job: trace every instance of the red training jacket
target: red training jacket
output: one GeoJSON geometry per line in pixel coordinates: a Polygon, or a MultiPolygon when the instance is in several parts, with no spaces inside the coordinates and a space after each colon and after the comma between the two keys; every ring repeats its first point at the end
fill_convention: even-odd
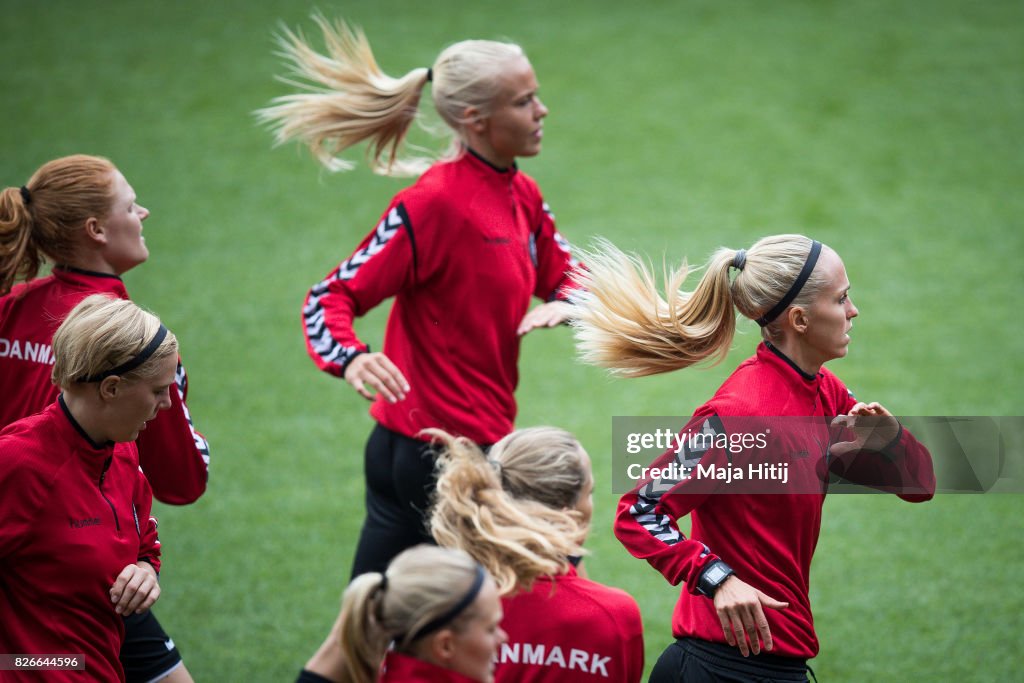
{"type": "MultiPolygon", "coordinates": [[[[155,520],[151,516],[152,493],[139,468],[136,447],[131,443],[97,445],[91,441],[59,399],[42,412],[17,422],[0,431],[0,652],[12,654],[83,654],[91,680],[125,680],[118,656],[124,632],[123,618],[116,614],[108,592],[125,566],[144,560],[160,571],[160,552],[155,520]]],[[[80,681],[83,673],[74,671],[47,671],[39,675],[46,681],[80,681]]],[[[26,672],[0,672],[0,681],[25,680],[26,672]]]]}
{"type": "Polygon", "coordinates": [[[378,681],[382,683],[480,683],[475,680],[451,670],[445,669],[431,663],[392,651],[388,651],[378,681]]]}
{"type": "MultiPolygon", "coordinates": [[[[0,428],[44,409],[54,401],[60,390],[51,381],[53,358],[51,343],[54,332],[73,307],[90,294],[106,294],[125,299],[130,298],[120,277],[65,267],[56,267],[50,276],[17,285],[10,293],[0,298],[0,428]]],[[[179,359],[176,376],[176,391],[170,391],[171,407],[162,411],[149,423],[136,442],[141,463],[156,498],[164,503],[181,505],[193,502],[205,491],[209,458],[209,446],[206,440],[194,427],[185,401],[188,390],[188,379],[179,359]]]]}
{"type": "Polygon", "coordinates": [[[308,352],[320,369],[340,378],[351,359],[370,348],[355,335],[352,322],[391,296],[396,297],[386,329],[383,351],[405,375],[411,388],[405,400],[393,405],[379,395],[370,412],[384,427],[414,438],[424,428],[437,427],[480,443],[493,443],[511,431],[516,413],[514,393],[518,380],[519,338],[515,331],[529,307],[531,295],[547,300],[563,297],[569,283],[568,274],[576,264],[564,239],[555,230],[554,222],[535,182],[516,168],[499,170],[469,151],[454,161],[435,164],[412,186],[397,193],[379,223],[347,260],[311,289],[304,303],[303,320],[308,352]]]}
{"type": "Polygon", "coordinates": [[[669,476],[646,480],[620,499],[614,532],[634,557],[645,559],[674,585],[684,583],[673,617],[673,635],[726,643],[712,600],[696,592],[697,581],[707,564],[719,557],[734,569],[738,578],[778,600],[790,602],[784,610],[765,609],[774,642],[772,654],[804,659],[816,656],[818,648],[809,599],[810,564],[818,537],[829,472],[839,472],[851,480],[877,481],[899,479],[898,496],[910,501],[928,500],[936,486],[929,452],[905,429],[887,453],[866,453],[861,457],[834,458],[828,451],[834,440],[829,424],[832,417],[848,413],[856,401],[840,380],[826,368],[810,378],[777,350],[761,343],[754,357],[743,362],[709,401],[698,409],[682,433],[702,433],[714,438],[725,438],[737,431],[769,430],[772,457],[785,459],[793,493],[762,493],[730,494],[724,481],[694,476],[698,466],[746,470],[765,454],[756,448],[740,449],[686,444],[679,454],[670,449],[653,464],[661,469],[672,463],[691,468],[691,477],[669,476]],[[691,514],[691,538],[684,537],[675,520],[691,514]],[[806,416],[817,420],[793,420],[806,416]]]}
{"type": "Polygon", "coordinates": [[[596,683],[603,680],[612,683],[637,683],[641,680],[644,662],[643,627],[639,608],[635,600],[625,592],[578,576],[575,567],[566,574],[538,579],[530,591],[515,594],[502,598],[504,616],[501,626],[508,634],[508,641],[499,648],[494,683],[596,683]]]}

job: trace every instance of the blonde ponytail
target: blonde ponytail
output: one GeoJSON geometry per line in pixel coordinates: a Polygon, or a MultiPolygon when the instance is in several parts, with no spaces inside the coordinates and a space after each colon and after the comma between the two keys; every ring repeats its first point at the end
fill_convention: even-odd
{"type": "Polygon", "coordinates": [[[476,561],[465,552],[427,545],[419,545],[405,550],[394,558],[385,573],[372,572],[355,577],[344,592],[340,618],[340,647],[344,654],[342,683],[375,683],[389,645],[393,642],[397,651],[411,655],[418,637],[440,618],[451,615],[450,627],[458,633],[470,619],[477,615],[472,606],[457,614],[452,614],[477,579],[481,570],[476,561]]]}
{"type": "Polygon", "coordinates": [[[297,139],[308,146],[317,160],[331,171],[350,170],[355,166],[337,155],[366,139],[370,141],[367,155],[374,171],[386,175],[410,175],[423,171],[430,163],[425,159],[400,160],[400,149],[411,124],[416,117],[422,89],[427,81],[428,68],[418,68],[397,79],[384,74],[378,66],[366,36],[360,29],[351,27],[342,20],[331,23],[321,15],[314,15],[314,19],[322,31],[327,50],[327,55],[317,53],[302,34],[285,28],[278,40],[282,55],[296,80],[282,80],[307,92],[282,96],[274,99],[272,106],[256,111],[258,119],[272,126],[277,144],[297,139]]]}
{"type": "Polygon", "coordinates": [[[680,290],[690,271],[686,262],[666,277],[667,298],[662,298],[649,268],[638,256],[626,254],[606,240],[599,240],[595,252],[582,256],[588,269],[578,271],[575,277],[582,287],[572,295],[576,305],[573,324],[581,357],[586,362],[611,369],[615,374],[632,377],[656,374],[686,367],[707,359],[720,363],[727,353],[735,331],[735,325],[728,270],[734,253],[722,249],[713,257],[695,291],[690,293],[680,290]]]}
{"type": "Polygon", "coordinates": [[[383,600],[384,573],[367,573],[354,578],[343,594],[340,622],[340,646],[344,654],[341,681],[345,683],[374,683],[377,679],[377,673],[384,658],[386,650],[391,639],[380,624],[381,604],[383,600]]]}
{"type": "MultiPolygon", "coordinates": [[[[610,369],[614,374],[630,377],[652,375],[688,367],[702,361],[721,362],[728,353],[735,333],[735,310],[754,321],[781,301],[798,277],[812,245],[810,239],[801,235],[787,234],[763,238],[746,251],[735,278],[730,282],[730,268],[736,267],[738,250],[720,247],[712,256],[694,292],[681,290],[690,271],[685,263],[666,277],[667,297],[662,299],[649,268],[638,256],[626,254],[606,240],[599,240],[593,253],[581,256],[589,269],[577,271],[574,277],[582,287],[573,293],[575,334],[580,356],[585,362],[610,369]]],[[[824,281],[816,269],[790,305],[806,306],[819,294],[824,281]]],[[[776,340],[781,332],[778,318],[762,329],[765,339],[776,340]]]]}
{"type": "Polygon", "coordinates": [[[568,570],[568,558],[586,553],[581,546],[586,534],[578,512],[550,507],[535,500],[513,497],[503,487],[497,465],[469,440],[453,437],[440,430],[426,430],[444,449],[437,463],[438,481],[429,519],[430,531],[439,545],[463,549],[483,565],[494,578],[501,594],[509,594],[517,588],[529,588],[538,576],[561,574],[568,570]]]}
{"type": "Polygon", "coordinates": [[[331,171],[351,170],[354,165],[338,156],[350,147],[368,140],[367,156],[375,173],[393,176],[418,175],[440,158],[452,159],[463,152],[466,109],[473,108],[478,119],[490,116],[504,86],[503,75],[512,61],[526,57],[520,45],[486,40],[465,40],[449,46],[438,55],[432,67],[414,68],[401,78],[393,78],[381,72],[364,32],[339,19],[332,23],[321,15],[313,17],[323,34],[328,54],[317,53],[302,34],[285,28],[278,40],[281,55],[290,66],[292,77],[281,80],[306,92],[276,97],[270,106],[255,112],[259,120],[273,128],[277,145],[295,139],[309,146],[316,159],[331,171]],[[432,82],[433,101],[439,116],[455,135],[443,156],[403,156],[403,144],[411,124],[417,119],[422,90],[427,82],[432,82]]]}

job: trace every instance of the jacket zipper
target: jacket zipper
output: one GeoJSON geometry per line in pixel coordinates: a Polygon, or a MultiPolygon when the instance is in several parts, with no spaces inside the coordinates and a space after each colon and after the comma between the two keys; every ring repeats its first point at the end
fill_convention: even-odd
{"type": "MultiPolygon", "coordinates": [[[[536,242],[536,234],[533,227],[528,225],[527,249],[529,257],[535,271],[539,266],[536,242]]],[[[514,190],[514,178],[510,171],[508,179],[507,186],[512,218],[512,222],[513,228],[518,227],[517,221],[518,211],[514,190]]]]}
{"type": "Polygon", "coordinates": [[[513,177],[510,171],[507,181],[507,186],[513,220],[513,224],[515,224],[515,220],[517,216],[517,210],[514,191],[513,177]]]}
{"type": "Polygon", "coordinates": [[[108,504],[112,512],[115,523],[115,528],[120,536],[121,531],[118,517],[114,505],[107,496],[103,489],[103,482],[104,484],[106,474],[112,463],[112,457],[109,457],[105,460],[98,484],[99,491],[104,499],[108,504]]]}

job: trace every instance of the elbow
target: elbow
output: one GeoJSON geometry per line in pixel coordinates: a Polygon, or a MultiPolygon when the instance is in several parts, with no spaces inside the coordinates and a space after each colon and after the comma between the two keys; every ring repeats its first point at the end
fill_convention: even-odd
{"type": "Polygon", "coordinates": [[[153,494],[154,498],[164,504],[179,506],[188,505],[197,501],[206,492],[206,481],[198,482],[187,488],[181,488],[173,491],[163,490],[158,490],[154,487],[153,494]]]}
{"type": "Polygon", "coordinates": [[[898,495],[903,500],[912,503],[920,503],[929,501],[934,497],[936,490],[936,483],[934,477],[928,481],[915,487],[905,487],[898,495]]]}

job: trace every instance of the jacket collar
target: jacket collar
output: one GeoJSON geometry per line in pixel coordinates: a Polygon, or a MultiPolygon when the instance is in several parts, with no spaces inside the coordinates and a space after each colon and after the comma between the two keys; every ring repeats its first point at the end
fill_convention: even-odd
{"type": "Polygon", "coordinates": [[[71,450],[73,457],[80,462],[91,480],[99,482],[110,465],[114,452],[116,444],[110,440],[104,444],[99,444],[93,441],[70,412],[61,394],[58,398],[47,410],[53,413],[53,421],[56,425],[61,439],[71,450]]]}
{"type": "Polygon", "coordinates": [[[63,394],[59,394],[57,401],[66,420],[78,435],[88,444],[89,448],[95,451],[107,451],[113,448],[115,444],[112,440],[101,444],[94,441],[75,418],[70,411],[63,398],[63,394]]]}
{"type": "Polygon", "coordinates": [[[56,272],[60,271],[95,278],[110,278],[121,281],[121,277],[115,274],[105,273],[78,268],[73,266],[58,264],[52,269],[56,272]]]}
{"type": "Polygon", "coordinates": [[[52,271],[52,276],[57,280],[79,289],[84,289],[92,293],[110,293],[125,299],[129,298],[123,280],[117,275],[102,273],[66,266],[56,266],[52,271]]]}
{"type": "MultiPolygon", "coordinates": [[[[816,406],[820,399],[819,394],[823,376],[821,372],[812,376],[803,371],[789,358],[779,350],[768,342],[764,342],[758,346],[756,357],[758,362],[772,368],[783,380],[792,393],[792,397],[796,399],[801,405],[805,401],[811,406],[816,406]]],[[[804,405],[804,409],[815,410],[804,405]]]]}
{"type": "Polygon", "coordinates": [[[806,383],[816,383],[820,373],[813,375],[809,374],[804,371],[793,361],[776,347],[766,340],[758,348],[757,353],[759,360],[772,360],[776,366],[780,360],[791,372],[795,374],[806,383]]]}
{"type": "Polygon", "coordinates": [[[515,162],[509,167],[502,168],[493,164],[471,148],[467,147],[463,147],[464,152],[463,156],[471,161],[473,166],[477,168],[488,170],[494,173],[501,174],[502,176],[513,177],[518,171],[518,167],[515,162]]]}
{"type": "Polygon", "coordinates": [[[379,679],[384,683],[401,683],[405,682],[428,683],[476,683],[473,679],[451,670],[445,669],[431,663],[399,653],[395,651],[388,652],[383,665],[383,674],[379,679]]]}

